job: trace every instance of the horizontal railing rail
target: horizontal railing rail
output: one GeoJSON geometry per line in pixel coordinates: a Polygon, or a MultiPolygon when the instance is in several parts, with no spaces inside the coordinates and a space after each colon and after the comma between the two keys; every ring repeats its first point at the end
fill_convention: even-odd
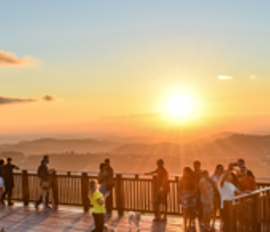
{"type": "MultiPolygon", "coordinates": [[[[147,213],[153,213],[153,201],[155,194],[155,176],[151,177],[143,175],[144,174],[117,173],[114,179],[115,183],[112,194],[113,196],[113,207],[120,215],[125,211],[139,211],[147,213]]],[[[85,211],[89,211],[88,188],[89,179],[97,179],[97,172],[58,171],[52,174],[52,186],[55,199],[57,204],[64,205],[82,206],[85,211]]],[[[42,193],[40,186],[40,181],[35,170],[31,170],[27,170],[17,171],[14,175],[15,186],[13,193],[13,199],[19,201],[23,201],[26,206],[30,202],[36,201],[42,193]]],[[[178,201],[178,194],[179,176],[172,177],[172,175],[169,180],[170,187],[170,191],[168,195],[167,214],[182,214],[182,208],[178,201]]],[[[258,182],[258,188],[260,189],[270,186],[270,182],[258,182]]]]}

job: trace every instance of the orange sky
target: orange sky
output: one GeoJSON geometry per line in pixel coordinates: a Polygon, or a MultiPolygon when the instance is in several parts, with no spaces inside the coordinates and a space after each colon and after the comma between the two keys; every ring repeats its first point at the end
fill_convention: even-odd
{"type": "Polygon", "coordinates": [[[259,5],[234,3],[210,4],[197,1],[184,2],[174,1],[169,4],[139,1],[124,4],[107,2],[108,9],[100,3],[84,3],[80,5],[65,0],[65,9],[61,3],[53,8],[36,4],[26,4],[19,7],[6,3],[3,7],[4,14],[0,15],[0,20],[11,19],[4,25],[0,25],[1,35],[0,64],[0,134],[33,133],[37,134],[48,133],[113,133],[133,135],[149,135],[165,137],[173,131],[190,134],[211,133],[222,131],[234,131],[246,133],[270,133],[270,126],[270,73],[268,61],[270,52],[269,39],[269,2],[259,5]],[[168,106],[169,99],[176,94],[185,93],[194,103],[193,111],[187,117],[169,117],[168,106]],[[19,37],[15,32],[21,32],[19,37]]]}

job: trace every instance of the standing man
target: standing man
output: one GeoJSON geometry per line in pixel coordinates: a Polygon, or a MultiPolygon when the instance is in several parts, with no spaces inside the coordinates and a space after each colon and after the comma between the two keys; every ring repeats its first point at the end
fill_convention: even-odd
{"type": "Polygon", "coordinates": [[[169,182],[169,176],[167,171],[164,167],[164,161],[161,159],[159,159],[156,164],[157,164],[157,169],[154,171],[147,173],[144,174],[147,175],[157,174],[156,184],[155,185],[156,193],[154,201],[154,208],[155,216],[154,221],[159,221],[161,218],[160,206],[162,203],[166,207],[164,215],[164,220],[166,220],[167,208],[167,195],[170,189],[169,182]]]}
{"type": "MultiPolygon", "coordinates": [[[[200,179],[201,181],[203,170],[202,172],[201,166],[201,162],[197,160],[193,163],[194,169],[194,176],[197,184],[199,187],[200,179]]],[[[199,224],[201,225],[203,214],[203,210],[200,199],[201,198],[200,193],[200,192],[198,189],[197,196],[197,204],[196,209],[198,216],[199,224]]]]}
{"type": "Polygon", "coordinates": [[[249,175],[248,176],[248,171],[246,167],[245,166],[241,166],[240,170],[240,174],[241,176],[239,180],[239,190],[243,192],[249,192],[253,191],[257,189],[257,184],[254,178],[249,175]]]}
{"type": "Polygon", "coordinates": [[[106,213],[109,215],[111,215],[113,206],[113,192],[112,192],[114,185],[114,171],[110,164],[110,159],[105,159],[105,163],[106,177],[106,191],[110,193],[108,197],[106,199],[106,213]]]}
{"type": "Polygon", "coordinates": [[[243,167],[247,169],[247,173],[246,174],[254,179],[255,179],[255,177],[252,171],[246,168],[245,162],[244,159],[238,159],[237,163],[240,169],[240,177],[241,175],[241,168],[243,167]]]}
{"type": "Polygon", "coordinates": [[[19,166],[18,168],[17,166],[12,164],[12,158],[8,158],[7,160],[7,164],[4,166],[3,170],[4,174],[5,190],[1,198],[1,202],[4,206],[5,205],[4,201],[7,193],[8,197],[8,206],[12,206],[13,204],[12,200],[11,202],[12,193],[14,186],[14,182],[13,169],[18,170],[19,170],[19,166]]]}

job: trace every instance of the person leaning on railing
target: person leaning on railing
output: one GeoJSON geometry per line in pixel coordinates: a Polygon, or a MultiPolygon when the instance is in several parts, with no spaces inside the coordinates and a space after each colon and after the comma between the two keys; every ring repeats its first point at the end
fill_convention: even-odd
{"type": "Polygon", "coordinates": [[[8,158],[7,160],[7,164],[4,166],[3,170],[5,186],[5,190],[1,197],[1,203],[4,204],[5,204],[4,202],[6,194],[8,195],[8,205],[11,206],[13,205],[13,202],[11,201],[13,188],[14,188],[14,179],[13,170],[19,170],[19,167],[15,165],[12,164],[12,158],[8,158]]]}
{"type": "MultiPolygon", "coordinates": [[[[4,158],[1,158],[0,161],[0,200],[4,191],[4,170],[5,162],[6,162],[4,158]]],[[[4,202],[0,202],[0,204],[4,205],[4,202]]]]}
{"type": "MultiPolygon", "coordinates": [[[[156,183],[156,194],[154,200],[154,210],[155,216],[154,221],[162,220],[161,219],[160,205],[163,204],[167,209],[167,195],[170,190],[168,173],[166,169],[164,167],[164,161],[161,159],[160,158],[157,162],[157,169],[154,171],[147,173],[144,174],[147,175],[157,174],[156,183]]],[[[167,214],[166,209],[164,215],[164,220],[168,219],[166,218],[167,214]]]]}

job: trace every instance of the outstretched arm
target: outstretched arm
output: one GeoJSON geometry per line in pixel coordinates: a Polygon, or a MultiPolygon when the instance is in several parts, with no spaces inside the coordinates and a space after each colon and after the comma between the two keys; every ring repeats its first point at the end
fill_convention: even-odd
{"type": "Polygon", "coordinates": [[[227,169],[221,179],[220,186],[224,187],[223,186],[225,181],[230,173],[230,172],[232,168],[232,164],[229,164],[227,169]]]}
{"type": "Polygon", "coordinates": [[[147,175],[152,175],[158,172],[157,171],[157,170],[154,171],[146,173],[143,174],[147,175]]]}

